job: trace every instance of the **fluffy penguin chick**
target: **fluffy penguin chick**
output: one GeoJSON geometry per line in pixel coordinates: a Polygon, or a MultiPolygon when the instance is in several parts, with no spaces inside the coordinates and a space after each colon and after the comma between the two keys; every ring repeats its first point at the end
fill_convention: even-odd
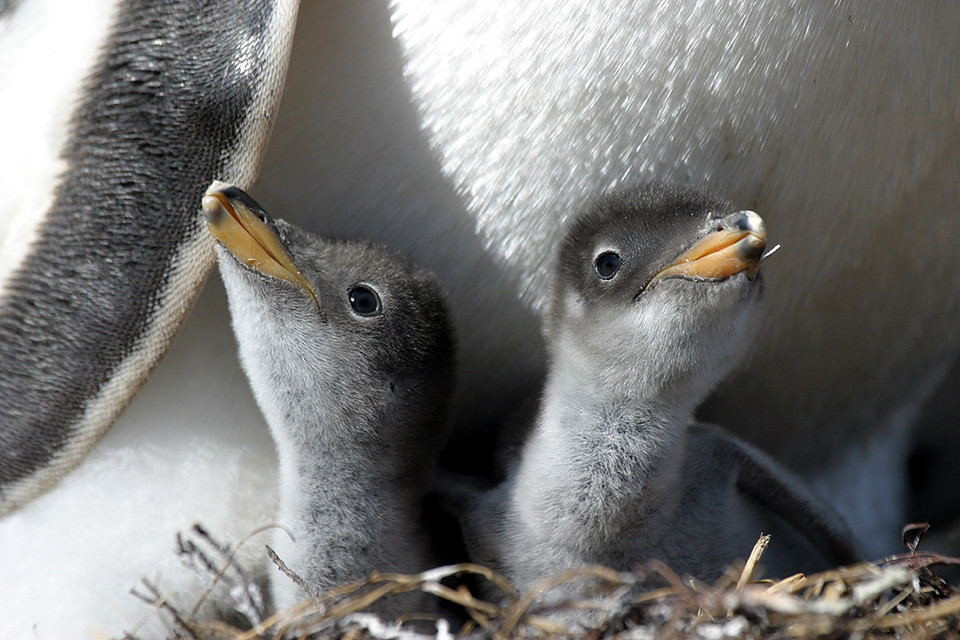
{"type": "MultiPolygon", "coordinates": [[[[244,370],[277,446],[280,474],[279,522],[292,532],[293,540],[283,533],[276,538],[276,552],[315,594],[375,571],[417,572],[431,567],[421,511],[427,478],[446,433],[443,427],[453,376],[454,344],[442,293],[434,278],[387,250],[366,243],[323,238],[269,217],[257,203],[236,187],[214,182],[203,201],[211,233],[217,240],[217,253],[244,370]]],[[[297,603],[307,595],[288,578],[277,574],[271,586],[275,604],[282,609],[297,603]]],[[[383,600],[372,608],[382,615],[394,615],[411,601],[383,600]]]]}
{"type": "Polygon", "coordinates": [[[767,456],[714,427],[692,425],[695,408],[746,352],[761,291],[758,271],[766,235],[761,217],[705,193],[653,183],[604,198],[571,224],[559,250],[552,301],[544,330],[551,360],[539,411],[518,463],[503,483],[467,504],[462,517],[465,540],[474,560],[498,568],[522,590],[558,571],[593,562],[626,571],[656,557],[680,573],[706,580],[716,579],[730,562],[747,557],[762,531],[773,536],[762,562],[770,576],[825,568],[857,559],[844,524],[767,456]]]}

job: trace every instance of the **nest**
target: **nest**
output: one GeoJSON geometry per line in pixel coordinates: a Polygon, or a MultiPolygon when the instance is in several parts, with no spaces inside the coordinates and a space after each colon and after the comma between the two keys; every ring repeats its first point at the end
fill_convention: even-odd
{"type": "MultiPolygon", "coordinates": [[[[770,538],[762,536],[746,563],[732,568],[713,585],[683,579],[664,564],[652,561],[634,572],[620,572],[594,565],[552,577],[519,595],[504,578],[487,568],[471,564],[449,565],[414,575],[375,574],[313,598],[287,611],[271,612],[259,587],[233,559],[237,550],[221,546],[198,525],[191,540],[179,538],[180,554],[208,576],[209,587],[192,611],[179,611],[146,580],[133,594],[154,606],[154,614],[168,618],[171,637],[197,640],[380,639],[473,638],[499,640],[565,637],[634,639],[815,638],[960,638],[960,591],[937,575],[935,566],[960,565],[960,559],[916,551],[917,538],[908,545],[909,553],[810,575],[798,574],[777,582],[753,580],[753,574],[770,538]],[[410,615],[392,622],[364,612],[377,600],[417,591],[430,594],[449,615],[410,615]],[[215,600],[222,619],[202,619],[203,606],[215,600]],[[557,599],[556,593],[578,593],[577,598],[557,599]],[[482,598],[473,594],[483,591],[501,596],[482,598]],[[484,588],[478,592],[465,585],[480,582],[484,588]],[[588,627],[569,619],[585,619],[592,620],[588,627]],[[651,580],[665,585],[651,590],[651,580]]],[[[270,551],[275,564],[293,580],[299,579],[270,551]]],[[[124,640],[137,638],[135,631],[124,640]]]]}

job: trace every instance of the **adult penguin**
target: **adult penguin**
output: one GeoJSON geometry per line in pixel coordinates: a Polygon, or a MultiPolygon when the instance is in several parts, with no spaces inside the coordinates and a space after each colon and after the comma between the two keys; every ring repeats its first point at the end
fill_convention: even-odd
{"type": "Polygon", "coordinates": [[[447,458],[462,468],[488,438],[485,425],[538,375],[544,358],[537,322],[550,287],[543,259],[555,248],[565,215],[611,185],[651,178],[699,186],[764,213],[783,250],[767,271],[769,307],[751,351],[705,407],[701,417],[728,424],[800,473],[849,518],[871,556],[897,550],[906,494],[906,458],[916,413],[960,345],[960,276],[949,258],[960,243],[960,110],[960,41],[954,35],[960,7],[940,4],[689,2],[528,2],[520,6],[399,0],[391,3],[326,3],[302,8],[301,28],[313,37],[296,39],[284,106],[254,195],[286,211],[324,210],[323,232],[369,236],[399,249],[444,278],[460,333],[464,362],[455,447],[447,458]]]}
{"type": "MultiPolygon", "coordinates": [[[[460,466],[509,398],[534,385],[543,363],[536,322],[548,287],[539,261],[558,240],[561,216],[609,184],[646,175],[704,186],[764,212],[787,250],[768,270],[771,309],[753,352],[717,395],[712,416],[735,416],[744,433],[814,480],[865,537],[879,531],[867,551],[889,550],[903,501],[905,445],[914,412],[957,346],[958,277],[948,258],[959,241],[957,167],[960,134],[957,6],[930,4],[759,4],[742,1],[708,7],[695,3],[532,3],[504,8],[456,3],[435,6],[401,0],[386,2],[323,2],[303,5],[285,103],[255,196],[270,200],[300,224],[328,233],[369,236],[402,250],[445,279],[468,362],[457,407],[463,429],[450,458],[460,466]],[[892,299],[910,314],[886,312],[892,299]]],[[[166,423],[207,424],[211,433],[234,433],[224,452],[259,452],[260,477],[244,476],[247,496],[271,486],[271,448],[237,367],[206,356],[215,345],[232,350],[215,328],[227,324],[221,293],[211,288],[188,331],[118,426],[156,445],[166,423]]],[[[15,105],[29,104],[32,111],[67,109],[62,101],[22,99],[61,85],[52,75],[17,84],[5,79],[48,59],[59,72],[85,57],[72,52],[52,58],[46,43],[25,54],[19,36],[50,3],[22,0],[2,7],[3,134],[31,129],[15,105]]],[[[4,198],[22,204],[35,193],[28,163],[16,153],[1,169],[4,198]]],[[[97,32],[59,8],[67,33],[48,42],[64,46],[97,32]]],[[[4,215],[4,261],[20,241],[4,215]]],[[[160,31],[190,22],[187,11],[158,21],[160,31]]],[[[4,301],[10,297],[13,266],[4,265],[4,301]]],[[[215,478],[223,459],[209,459],[203,467],[215,478]]],[[[77,2],[78,15],[110,17],[77,2]]],[[[66,388],[78,383],[77,372],[64,369],[66,388]]],[[[162,155],[164,147],[144,143],[144,151],[162,155]]],[[[176,451],[181,435],[159,445],[176,451]]],[[[124,32],[131,37],[147,27],[130,25],[124,32]]]]}
{"type": "MultiPolygon", "coordinates": [[[[213,486],[233,487],[251,461],[242,452],[222,446],[228,434],[199,430],[203,415],[168,416],[115,432],[88,457],[153,369],[178,330],[214,262],[212,243],[199,207],[204,190],[215,176],[247,186],[255,179],[281,94],[298,2],[253,0],[223,3],[175,2],[58,3],[41,1],[0,4],[0,81],[4,128],[1,192],[4,198],[0,328],[0,513],[21,507],[0,520],[0,637],[82,637],[89,629],[113,636],[131,629],[149,609],[127,593],[145,577],[161,576],[158,587],[190,607],[204,587],[172,552],[176,534],[200,519],[234,541],[269,518],[256,500],[222,518],[215,515],[225,496],[201,490],[213,486]],[[30,502],[66,474],[66,483],[30,502]],[[16,63],[24,57],[38,61],[30,70],[16,63]]],[[[214,403],[217,384],[202,394],[214,403]]],[[[212,408],[223,418],[230,409],[212,408]]]]}

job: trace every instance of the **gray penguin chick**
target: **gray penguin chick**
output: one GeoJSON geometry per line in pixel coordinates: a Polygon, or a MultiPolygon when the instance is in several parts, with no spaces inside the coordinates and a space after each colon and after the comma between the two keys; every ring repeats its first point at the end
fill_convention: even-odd
{"type": "Polygon", "coordinates": [[[467,549],[473,560],[495,567],[523,590],[553,573],[595,562],[624,571],[658,558],[678,572],[709,581],[717,578],[732,561],[746,558],[762,532],[773,534],[762,564],[772,576],[829,568],[858,559],[845,524],[792,476],[759,451],[715,427],[694,424],[694,410],[742,357],[749,343],[762,289],[758,271],[767,238],[762,219],[714,196],[674,185],[648,184],[605,197],[571,223],[559,250],[551,302],[544,329],[549,352],[549,372],[532,430],[506,480],[488,492],[469,497],[460,514],[467,549]]]}
{"type": "MultiPolygon", "coordinates": [[[[454,340],[441,289],[433,277],[388,250],[363,242],[323,238],[271,217],[242,190],[222,183],[213,183],[202,202],[211,232],[216,239],[219,268],[225,285],[243,368],[273,437],[279,457],[279,521],[293,536],[277,535],[274,549],[315,595],[375,571],[418,572],[433,566],[422,516],[422,502],[430,473],[446,436],[445,419],[454,376],[454,340]]],[[[292,607],[308,595],[289,578],[277,574],[271,583],[275,606],[292,607]]],[[[407,598],[379,600],[371,610],[389,617],[416,605],[407,598]]]]}

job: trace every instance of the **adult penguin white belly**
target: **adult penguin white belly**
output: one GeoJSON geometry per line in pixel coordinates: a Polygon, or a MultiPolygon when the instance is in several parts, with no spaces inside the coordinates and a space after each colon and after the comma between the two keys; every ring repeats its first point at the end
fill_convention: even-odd
{"type": "MultiPolygon", "coordinates": [[[[127,593],[144,577],[159,578],[159,588],[191,604],[203,587],[172,553],[175,533],[202,519],[235,540],[266,519],[261,508],[239,510],[240,520],[215,515],[225,497],[199,488],[230,485],[253,461],[239,450],[220,447],[232,434],[201,428],[210,412],[229,420],[228,398],[218,385],[194,395],[191,411],[171,400],[147,415],[142,404],[100,441],[172,341],[215,260],[199,201],[211,178],[220,177],[249,185],[256,175],[281,92],[298,3],[255,0],[229,3],[124,1],[63,3],[36,0],[0,4],[0,108],[2,112],[2,255],[0,319],[0,513],[27,502],[83,460],[83,464],[52,490],[0,519],[0,637],[83,637],[89,629],[113,636],[131,629],[150,609],[127,593]]],[[[195,360],[234,351],[229,336],[219,342],[188,332],[200,345],[195,360]]],[[[171,392],[182,393],[187,387],[160,370],[171,392]]],[[[270,484],[255,494],[269,496],[270,484]]]]}
{"type": "MultiPolygon", "coordinates": [[[[787,247],[768,268],[773,312],[744,371],[756,371],[753,382],[731,379],[745,395],[723,392],[728,414],[736,414],[740,398],[768,397],[768,406],[740,411],[735,424],[752,425],[753,436],[809,475],[827,478],[856,468],[858,451],[869,469],[900,460],[890,442],[865,438],[869,428],[891,434],[909,424],[911,409],[941,361],[956,352],[957,279],[948,256],[957,243],[958,91],[956,8],[933,5],[756,6],[743,2],[706,9],[693,3],[639,4],[630,13],[617,2],[530,5],[486,13],[465,3],[427,8],[410,1],[305,3],[286,98],[256,196],[276,202],[279,212],[319,231],[372,237],[407,252],[446,279],[466,351],[461,415],[490,416],[470,405],[495,407],[541,369],[536,317],[546,290],[540,262],[557,238],[559,214],[613,182],[642,175],[700,183],[766,213],[773,238],[787,247]],[[830,229],[844,252],[826,255],[811,233],[830,229]],[[894,296],[909,315],[883,311],[894,296]]],[[[224,303],[211,298],[206,322],[198,318],[117,428],[154,443],[162,433],[175,443],[179,434],[155,430],[156,419],[178,423],[192,415],[211,433],[242,430],[205,462],[212,478],[225,457],[267,442],[260,417],[238,415],[236,397],[248,397],[236,365],[218,369],[210,357],[210,326],[227,326],[224,303]],[[198,391],[199,381],[223,392],[218,401],[198,391]]],[[[832,497],[842,509],[886,491],[885,485],[868,474],[832,497]]],[[[15,19],[39,0],[5,7],[3,48],[15,19]]],[[[3,194],[22,194],[26,180],[16,179],[3,194]]],[[[205,511],[205,519],[225,515],[234,505],[205,511]]],[[[94,522],[112,518],[79,506],[94,522]]],[[[5,132],[20,119],[4,118],[5,132]]],[[[189,22],[181,14],[166,26],[189,22]]]]}
{"type": "MultiPolygon", "coordinates": [[[[285,100],[254,196],[274,203],[279,212],[329,233],[370,236],[400,249],[445,278],[460,331],[465,363],[459,412],[481,424],[538,368],[542,357],[536,321],[548,289],[543,261],[557,241],[563,214],[613,183],[646,177],[698,184],[765,213],[772,239],[785,247],[769,265],[770,299],[756,347],[718,393],[704,417],[740,428],[738,433],[788,462],[851,519],[872,554],[898,546],[908,432],[918,406],[958,347],[960,280],[951,256],[960,244],[960,124],[959,7],[934,3],[859,3],[531,2],[521,5],[397,0],[391,3],[323,2],[303,7],[290,70],[285,100]]],[[[460,455],[472,451],[482,427],[460,431],[460,455]]]]}

